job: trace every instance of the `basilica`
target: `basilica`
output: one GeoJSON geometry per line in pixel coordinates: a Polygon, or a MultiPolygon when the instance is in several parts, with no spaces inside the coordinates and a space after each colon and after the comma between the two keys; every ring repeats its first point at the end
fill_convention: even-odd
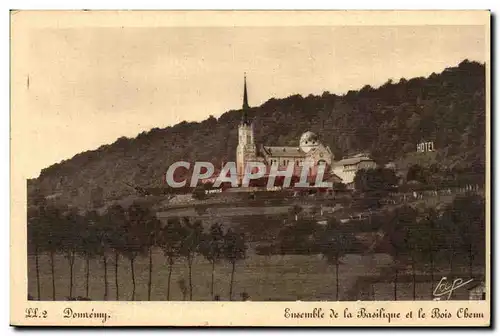
{"type": "Polygon", "coordinates": [[[261,145],[257,147],[254,140],[254,130],[252,121],[249,118],[247,113],[249,108],[248,101],[246,78],[244,79],[243,108],[242,118],[238,130],[238,143],[236,157],[236,163],[238,176],[240,181],[244,173],[244,170],[247,162],[264,162],[268,168],[272,165],[278,165],[281,169],[285,169],[292,163],[295,168],[294,175],[299,175],[302,169],[302,166],[306,165],[313,168],[312,174],[314,174],[314,167],[321,165],[325,165],[331,167],[334,157],[329,147],[322,144],[315,133],[306,130],[298,140],[298,146],[295,147],[283,146],[261,145]]]}

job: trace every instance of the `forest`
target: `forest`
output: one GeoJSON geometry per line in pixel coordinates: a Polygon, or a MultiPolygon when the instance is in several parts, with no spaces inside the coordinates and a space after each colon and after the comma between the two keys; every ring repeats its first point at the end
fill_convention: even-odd
{"type": "MultiPolygon", "coordinates": [[[[356,152],[368,152],[380,164],[396,161],[415,151],[417,143],[424,141],[433,141],[436,149],[435,161],[443,168],[483,173],[485,162],[485,65],[464,59],[459,65],[447,68],[439,74],[434,73],[427,77],[391,79],[377,89],[368,85],[339,96],[326,91],[320,96],[310,95],[306,96],[292,95],[283,99],[271,98],[260,106],[252,107],[248,113],[254,124],[256,144],[295,145],[303,131],[309,130],[318,134],[322,142],[331,147],[336,160],[356,152]]],[[[237,127],[241,118],[241,110],[231,110],[223,114],[217,119],[212,116],[202,122],[183,122],[167,128],[156,128],[143,132],[134,138],[121,137],[111,144],[104,145],[95,150],[77,154],[72,158],[43,169],[39,177],[28,181],[28,193],[37,190],[46,195],[60,193],[65,203],[80,206],[88,203],[92,192],[98,188],[105,200],[115,200],[136,192],[126,183],[143,187],[163,187],[163,177],[170,163],[180,160],[195,161],[211,161],[217,168],[223,161],[234,160],[237,143],[237,127]]]]}

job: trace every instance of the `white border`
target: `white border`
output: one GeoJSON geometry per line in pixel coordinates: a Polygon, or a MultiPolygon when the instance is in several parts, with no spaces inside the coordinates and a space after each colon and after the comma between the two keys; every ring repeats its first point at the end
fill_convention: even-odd
{"type": "MultiPolygon", "coordinates": [[[[0,17],[0,27],[4,41],[1,55],[4,66],[0,68],[3,79],[0,100],[6,112],[1,115],[3,119],[0,125],[0,131],[2,135],[0,142],[0,154],[6,163],[0,167],[2,179],[2,199],[0,212],[4,219],[1,229],[5,240],[2,245],[2,258],[7,262],[3,264],[8,266],[9,254],[9,245],[6,240],[9,236],[9,225],[10,219],[9,212],[10,206],[9,197],[9,167],[7,163],[10,157],[9,148],[9,52],[9,14],[8,10],[12,8],[19,9],[114,9],[118,8],[137,9],[268,9],[417,9],[491,9],[494,13],[498,11],[498,1],[449,1],[445,3],[425,0],[417,1],[350,1],[335,3],[335,7],[324,7],[325,3],[317,0],[301,1],[290,0],[286,1],[276,1],[272,2],[259,0],[242,2],[216,1],[207,2],[186,0],[181,2],[170,2],[166,8],[164,2],[145,0],[133,2],[134,1],[107,2],[92,0],[85,1],[43,1],[8,1],[2,2],[2,9],[0,17]]],[[[1,290],[4,291],[1,310],[4,319],[2,325],[8,327],[9,319],[9,277],[5,276],[1,278],[1,290]]],[[[438,330],[425,330],[426,333],[437,334],[438,330]]],[[[490,93],[495,97],[498,92],[498,87],[490,93]]],[[[7,327],[5,331],[9,334],[15,331],[7,327]]],[[[500,144],[495,140],[495,147],[500,149],[500,144]]],[[[494,46],[497,41],[496,34],[491,34],[495,41],[494,46]]],[[[499,124],[497,117],[492,129],[499,124]]],[[[498,239],[498,228],[494,237],[498,239]]],[[[496,268],[498,260],[491,266],[496,268]]],[[[494,170],[499,169],[494,164],[494,170]]],[[[492,215],[492,224],[495,222],[492,215]]],[[[491,50],[493,56],[495,50],[491,50]]],[[[492,110],[492,116],[496,111],[492,110]]],[[[70,330],[63,330],[64,333],[70,330]]],[[[498,73],[495,72],[492,77],[498,73]]]]}

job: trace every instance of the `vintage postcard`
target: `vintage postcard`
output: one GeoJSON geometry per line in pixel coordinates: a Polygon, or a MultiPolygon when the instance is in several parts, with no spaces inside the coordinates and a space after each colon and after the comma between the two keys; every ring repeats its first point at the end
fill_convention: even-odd
{"type": "Polygon", "coordinates": [[[490,221],[490,11],[11,11],[11,325],[20,326],[489,326],[491,318],[490,221]]]}

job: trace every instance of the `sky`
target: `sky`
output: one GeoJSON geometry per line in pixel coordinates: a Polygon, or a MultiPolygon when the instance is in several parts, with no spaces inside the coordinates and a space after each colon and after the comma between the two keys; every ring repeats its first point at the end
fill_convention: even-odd
{"type": "Polygon", "coordinates": [[[389,79],[409,78],[437,73],[466,59],[485,62],[485,35],[483,26],[393,26],[219,27],[125,27],[43,28],[32,30],[26,37],[29,46],[25,70],[29,119],[23,126],[32,164],[27,170],[28,177],[37,177],[42,169],[85,150],[91,150],[113,142],[121,136],[134,137],[141,132],[156,127],[161,128],[184,121],[201,121],[210,115],[219,116],[228,110],[241,108],[242,100],[243,73],[247,74],[250,106],[258,106],[273,97],[281,98],[296,94],[320,94],[326,91],[339,94],[368,85],[378,87],[389,79]]]}

